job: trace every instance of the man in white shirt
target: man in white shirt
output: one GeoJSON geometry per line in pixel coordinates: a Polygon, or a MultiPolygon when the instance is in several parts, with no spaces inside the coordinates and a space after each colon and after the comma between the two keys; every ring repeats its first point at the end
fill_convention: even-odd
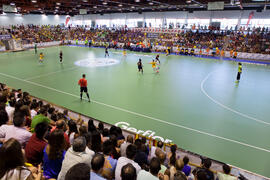
{"type": "Polygon", "coordinates": [[[12,123],[13,121],[13,119],[15,108],[14,108],[16,101],[14,98],[9,101],[9,106],[6,106],[5,109],[7,113],[9,118],[9,122],[12,123]]]}
{"type": "Polygon", "coordinates": [[[30,107],[31,111],[30,110],[31,114],[31,119],[33,119],[36,114],[37,116],[37,114],[39,107],[37,102],[32,102],[30,107]]]}
{"type": "Polygon", "coordinates": [[[151,151],[149,159],[151,160],[153,157],[156,157],[156,150],[158,149],[162,151],[164,151],[162,149],[163,145],[164,145],[162,141],[158,141],[157,146],[158,147],[153,146],[152,148],[151,146],[151,151]]]}
{"type": "Polygon", "coordinates": [[[237,180],[237,177],[235,177],[230,175],[231,167],[225,164],[223,166],[223,172],[225,173],[218,172],[217,175],[218,179],[221,180],[237,180]]]}
{"type": "Polygon", "coordinates": [[[128,157],[120,157],[118,160],[115,172],[115,180],[121,180],[121,171],[122,167],[129,163],[133,165],[136,169],[136,173],[138,174],[141,169],[141,167],[135,162],[134,161],[135,156],[137,151],[136,148],[136,146],[132,144],[128,145],[128,146],[126,150],[126,156],[128,157]]]}
{"type": "Polygon", "coordinates": [[[126,149],[128,145],[133,144],[133,136],[132,135],[128,135],[127,137],[127,141],[121,144],[120,149],[121,155],[122,157],[126,157],[126,149]]]}
{"type": "Polygon", "coordinates": [[[160,162],[158,158],[155,157],[151,159],[150,164],[150,172],[148,172],[144,170],[142,170],[138,173],[137,180],[159,180],[158,174],[161,168],[160,162]]]}
{"type": "Polygon", "coordinates": [[[60,180],[64,180],[67,172],[73,165],[80,163],[84,163],[91,167],[91,160],[95,153],[93,151],[89,150],[87,146],[86,145],[86,141],[84,137],[79,137],[74,140],[72,147],[69,148],[66,153],[62,165],[61,170],[59,174],[57,179],[60,180]]]}
{"type": "Polygon", "coordinates": [[[15,125],[2,125],[0,128],[0,141],[2,141],[4,142],[11,138],[14,138],[19,141],[23,148],[24,148],[26,144],[32,135],[31,133],[24,128],[25,124],[25,122],[24,115],[20,113],[16,113],[16,114],[13,119],[13,124],[15,125]]]}

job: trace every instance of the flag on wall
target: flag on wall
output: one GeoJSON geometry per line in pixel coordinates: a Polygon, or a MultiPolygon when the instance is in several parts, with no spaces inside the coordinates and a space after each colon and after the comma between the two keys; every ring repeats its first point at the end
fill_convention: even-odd
{"type": "Polygon", "coordinates": [[[65,26],[69,25],[68,24],[70,19],[70,16],[68,16],[66,17],[65,26]]]}
{"type": "Polygon", "coordinates": [[[250,21],[253,17],[254,15],[254,11],[250,12],[248,20],[246,26],[248,26],[250,22],[250,21]]]}

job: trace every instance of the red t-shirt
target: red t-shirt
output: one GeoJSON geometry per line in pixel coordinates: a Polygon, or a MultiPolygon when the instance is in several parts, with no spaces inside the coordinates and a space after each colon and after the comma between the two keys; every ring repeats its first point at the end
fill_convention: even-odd
{"type": "Polygon", "coordinates": [[[42,162],[43,156],[43,151],[45,147],[47,144],[47,142],[43,140],[41,140],[36,137],[36,133],[34,133],[31,137],[26,145],[25,150],[25,154],[27,161],[28,162],[34,165],[40,164],[42,162]]]}
{"type": "Polygon", "coordinates": [[[81,78],[78,82],[78,84],[82,87],[87,87],[87,80],[83,78],[81,78]]]}

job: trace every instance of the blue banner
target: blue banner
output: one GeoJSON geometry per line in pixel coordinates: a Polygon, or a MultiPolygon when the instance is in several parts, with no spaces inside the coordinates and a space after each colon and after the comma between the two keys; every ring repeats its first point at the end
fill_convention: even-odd
{"type": "Polygon", "coordinates": [[[11,39],[11,35],[0,35],[0,40],[6,40],[11,39]]]}

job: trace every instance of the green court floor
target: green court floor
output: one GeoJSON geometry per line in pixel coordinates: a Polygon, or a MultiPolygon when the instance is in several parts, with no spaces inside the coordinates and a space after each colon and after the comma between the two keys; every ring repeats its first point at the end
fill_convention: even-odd
{"type": "Polygon", "coordinates": [[[21,88],[33,95],[47,100],[51,102],[111,124],[117,124],[123,128],[128,128],[133,131],[140,130],[156,136],[171,140],[180,147],[185,149],[265,176],[270,177],[270,121],[270,85],[269,81],[270,75],[270,67],[262,65],[243,64],[243,71],[241,80],[239,84],[235,83],[237,68],[237,62],[182,56],[168,56],[160,55],[161,67],[159,75],[154,73],[149,63],[156,54],[148,54],[129,52],[125,58],[120,51],[109,50],[111,59],[119,60],[119,63],[111,66],[97,67],[90,67],[76,66],[74,62],[87,59],[101,62],[104,58],[104,49],[97,48],[73,47],[63,46],[65,47],[52,47],[38,50],[45,53],[45,62],[41,66],[38,62],[38,56],[32,51],[0,54],[0,81],[12,87],[21,88]],[[87,74],[88,88],[92,99],[91,103],[79,100],[79,89],[77,82],[83,73],[87,74]],[[136,64],[139,58],[143,60],[144,74],[138,73],[136,64]],[[59,50],[63,50],[64,64],[59,63],[59,50]]]}

